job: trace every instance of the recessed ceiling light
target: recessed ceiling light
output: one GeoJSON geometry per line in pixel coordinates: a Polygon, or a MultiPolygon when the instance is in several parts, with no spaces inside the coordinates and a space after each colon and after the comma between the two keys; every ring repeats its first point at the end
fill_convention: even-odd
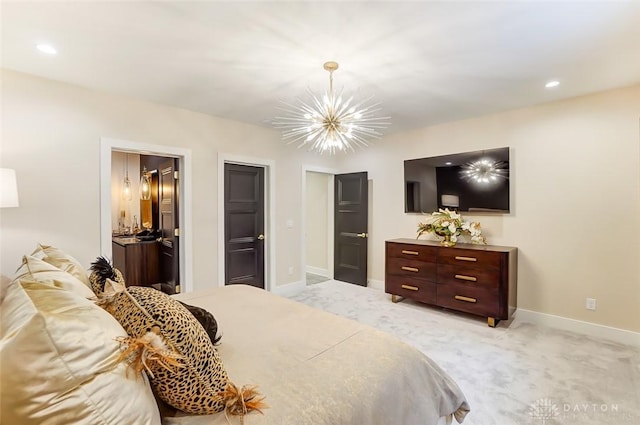
{"type": "Polygon", "coordinates": [[[452,162],[448,161],[449,162],[445,162],[445,165],[452,165],[452,162]]]}
{"type": "Polygon", "coordinates": [[[41,52],[50,55],[55,55],[57,54],[57,50],[51,45],[47,44],[39,44],[35,47],[41,52]]]}
{"type": "Polygon", "coordinates": [[[553,81],[550,81],[545,84],[545,88],[553,88],[559,86],[560,82],[556,80],[551,80],[553,81]]]}

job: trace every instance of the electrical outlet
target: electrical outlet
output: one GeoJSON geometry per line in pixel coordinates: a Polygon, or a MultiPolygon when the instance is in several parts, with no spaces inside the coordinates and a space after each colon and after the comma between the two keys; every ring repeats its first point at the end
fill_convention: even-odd
{"type": "Polygon", "coordinates": [[[293,275],[294,273],[294,267],[292,266],[291,265],[288,269],[288,273],[289,275],[293,275]]]}
{"type": "Polygon", "coordinates": [[[587,298],[586,301],[586,309],[591,310],[596,310],[596,299],[591,298],[587,298]]]}

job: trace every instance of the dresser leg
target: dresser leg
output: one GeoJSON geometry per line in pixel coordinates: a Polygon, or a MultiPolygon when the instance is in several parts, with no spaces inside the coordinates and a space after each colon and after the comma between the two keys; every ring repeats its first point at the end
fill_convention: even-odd
{"type": "Polygon", "coordinates": [[[396,295],[392,295],[391,300],[393,303],[397,303],[399,301],[399,297],[396,295]]]}
{"type": "Polygon", "coordinates": [[[494,318],[492,317],[488,317],[487,320],[488,326],[491,327],[495,328],[498,321],[494,318]]]}

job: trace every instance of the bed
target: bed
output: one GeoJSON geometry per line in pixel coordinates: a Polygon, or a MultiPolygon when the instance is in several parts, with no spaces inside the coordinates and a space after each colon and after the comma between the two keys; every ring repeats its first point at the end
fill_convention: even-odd
{"type": "MultiPolygon", "coordinates": [[[[214,348],[206,345],[183,355],[197,354],[208,372],[218,367],[217,358],[221,360],[232,383],[256,385],[270,407],[261,414],[253,411],[244,418],[245,425],[437,425],[455,419],[460,423],[470,409],[462,392],[449,376],[426,356],[392,336],[353,321],[324,312],[250,286],[235,285],[175,296],[178,300],[212,311],[223,335],[215,359],[205,357],[214,348]]],[[[88,276],[80,263],[55,247],[39,245],[32,255],[25,255],[12,281],[0,287],[0,362],[1,422],[29,425],[48,423],[100,424],[179,425],[217,425],[242,423],[239,416],[226,417],[223,413],[198,416],[164,408],[164,403],[156,400],[146,375],[131,373],[129,363],[122,361],[122,342],[128,340],[127,328],[140,338],[139,328],[147,327],[149,318],[162,322],[169,338],[210,338],[187,330],[196,320],[182,307],[154,289],[135,287],[111,294],[102,307],[95,304],[97,283],[98,274],[88,276]],[[173,318],[173,323],[185,324],[186,333],[171,334],[175,328],[164,323],[173,318]],[[150,314],[145,308],[163,309],[150,314]]],[[[191,379],[157,370],[156,382],[162,377],[172,379],[156,386],[189,403],[197,398],[198,386],[190,392],[178,387],[191,379]]]]}
{"type": "MultiPolygon", "coordinates": [[[[250,286],[234,285],[175,296],[179,301],[204,308],[213,313],[223,336],[218,349],[231,380],[238,385],[256,384],[270,407],[261,415],[254,411],[244,418],[244,425],[335,425],[339,424],[368,425],[432,425],[448,422],[455,418],[460,424],[469,410],[468,403],[456,383],[428,357],[392,336],[356,322],[327,313],[250,286]]],[[[196,416],[174,411],[163,414],[163,425],[216,425],[229,424],[223,414],[196,416]]],[[[238,418],[230,417],[232,423],[239,423],[238,418]]]]}

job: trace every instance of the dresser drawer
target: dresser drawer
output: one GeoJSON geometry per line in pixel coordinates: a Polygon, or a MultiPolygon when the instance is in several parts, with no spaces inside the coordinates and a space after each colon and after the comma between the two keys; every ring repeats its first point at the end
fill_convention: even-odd
{"type": "Polygon", "coordinates": [[[413,244],[386,243],[386,245],[386,254],[387,258],[391,257],[398,258],[403,258],[413,260],[418,260],[436,263],[437,249],[436,247],[413,244]]]}
{"type": "Polygon", "coordinates": [[[465,265],[489,269],[499,269],[501,265],[501,260],[502,256],[500,252],[496,252],[477,250],[455,249],[441,249],[438,253],[438,258],[437,262],[440,264],[465,265]]]}
{"type": "Polygon", "coordinates": [[[500,277],[499,269],[484,269],[476,267],[465,267],[461,265],[437,264],[437,283],[440,284],[462,283],[471,286],[499,289],[500,277]]]}
{"type": "Polygon", "coordinates": [[[420,278],[430,280],[436,282],[436,264],[434,263],[412,260],[401,258],[387,258],[386,273],[392,275],[409,277],[410,278],[420,278]]]}
{"type": "Polygon", "coordinates": [[[477,287],[473,287],[463,283],[454,283],[456,284],[440,285],[437,286],[437,305],[452,309],[490,317],[499,318],[499,299],[497,290],[477,287]]]}
{"type": "Polygon", "coordinates": [[[413,279],[396,276],[391,276],[387,275],[385,282],[385,292],[391,294],[413,299],[417,301],[433,304],[436,304],[436,287],[435,283],[419,279],[413,279]]]}

